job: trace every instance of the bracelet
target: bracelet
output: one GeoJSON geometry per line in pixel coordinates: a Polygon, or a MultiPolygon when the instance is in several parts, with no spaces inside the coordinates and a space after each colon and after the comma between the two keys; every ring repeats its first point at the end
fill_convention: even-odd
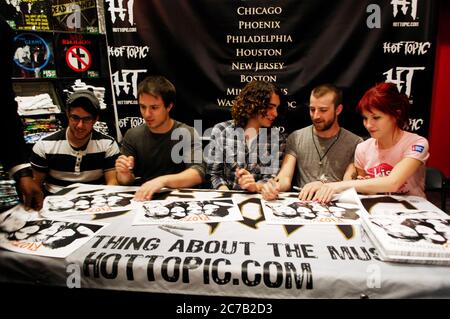
{"type": "Polygon", "coordinates": [[[328,182],[328,181],[327,177],[323,174],[319,177],[319,181],[323,183],[324,184],[328,182]]]}
{"type": "Polygon", "coordinates": [[[30,167],[26,167],[19,170],[13,174],[13,177],[16,182],[20,182],[18,181],[23,177],[29,177],[33,178],[33,173],[31,168],[30,167]]]}

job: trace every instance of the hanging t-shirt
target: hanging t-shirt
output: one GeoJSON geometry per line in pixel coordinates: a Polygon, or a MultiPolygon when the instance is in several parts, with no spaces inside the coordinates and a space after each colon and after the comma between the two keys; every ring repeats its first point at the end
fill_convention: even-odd
{"type": "Polygon", "coordinates": [[[398,191],[401,194],[425,197],[424,189],[425,179],[425,163],[429,156],[429,147],[427,139],[416,134],[404,131],[403,135],[397,143],[388,149],[379,149],[375,139],[371,138],[358,145],[355,152],[355,166],[359,169],[365,170],[366,174],[372,177],[377,177],[388,176],[396,164],[400,162],[403,158],[413,158],[419,160],[424,164],[410,177],[406,181],[398,191]]]}

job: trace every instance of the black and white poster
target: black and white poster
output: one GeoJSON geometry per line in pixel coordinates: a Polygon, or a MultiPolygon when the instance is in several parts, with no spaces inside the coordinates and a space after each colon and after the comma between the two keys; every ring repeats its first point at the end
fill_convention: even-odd
{"type": "Polygon", "coordinates": [[[299,225],[310,224],[332,224],[336,225],[351,224],[359,224],[359,212],[364,209],[359,200],[356,192],[353,188],[342,193],[335,195],[333,200],[327,204],[314,201],[303,201],[296,198],[284,198],[271,201],[261,200],[266,222],[269,224],[299,225]]]}
{"type": "Polygon", "coordinates": [[[437,211],[426,211],[418,210],[416,211],[400,211],[370,215],[363,215],[361,221],[364,228],[370,238],[379,251],[382,260],[391,261],[415,263],[443,264],[450,265],[450,218],[444,213],[437,211]]]}
{"type": "Polygon", "coordinates": [[[85,214],[98,214],[130,210],[135,207],[135,202],[132,200],[134,196],[134,191],[130,192],[117,192],[93,193],[58,195],[47,196],[44,201],[44,205],[42,211],[42,215],[49,218],[54,217],[69,216],[85,214]]]}
{"type": "Polygon", "coordinates": [[[232,199],[217,199],[215,200],[191,200],[183,201],[157,200],[147,201],[139,203],[133,224],[134,225],[161,224],[184,223],[214,223],[230,221],[239,221],[243,219],[238,206],[234,203],[232,199]]]}
{"type": "Polygon", "coordinates": [[[20,205],[0,215],[0,247],[13,251],[26,254],[53,257],[64,258],[93,238],[106,224],[102,223],[71,220],[54,219],[31,218],[23,213],[23,209],[20,205]]]}

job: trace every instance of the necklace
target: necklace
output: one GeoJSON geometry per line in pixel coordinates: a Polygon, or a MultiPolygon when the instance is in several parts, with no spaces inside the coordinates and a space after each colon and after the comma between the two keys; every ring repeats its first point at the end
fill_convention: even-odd
{"type": "Polygon", "coordinates": [[[315,142],[315,141],[313,129],[313,126],[311,131],[312,133],[312,140],[315,147],[317,153],[319,157],[319,164],[321,167],[323,163],[322,161],[330,150],[338,140],[340,136],[341,130],[341,128],[340,127],[337,135],[335,139],[330,146],[326,149],[325,153],[321,156],[318,148],[315,142]]]}

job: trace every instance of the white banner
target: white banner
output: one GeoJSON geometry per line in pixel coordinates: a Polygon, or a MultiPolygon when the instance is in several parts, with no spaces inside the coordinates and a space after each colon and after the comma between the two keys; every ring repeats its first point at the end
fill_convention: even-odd
{"type": "MultiPolygon", "coordinates": [[[[171,229],[175,234],[155,225],[131,226],[137,210],[123,212],[115,216],[101,219],[110,224],[87,243],[65,259],[47,259],[29,264],[25,255],[0,250],[0,281],[14,281],[18,263],[32,280],[38,280],[44,284],[74,287],[217,296],[234,296],[260,298],[359,298],[363,295],[374,298],[425,297],[450,297],[450,267],[382,262],[370,240],[361,229],[361,225],[270,225],[265,221],[259,195],[228,192],[180,190],[167,194],[157,200],[213,200],[232,199],[240,209],[243,220],[214,223],[193,223],[182,229],[171,229]],[[47,270],[42,274],[42,266],[47,270]]],[[[434,205],[418,197],[401,197],[395,205],[407,206],[411,209],[438,210],[434,205]]]]}

